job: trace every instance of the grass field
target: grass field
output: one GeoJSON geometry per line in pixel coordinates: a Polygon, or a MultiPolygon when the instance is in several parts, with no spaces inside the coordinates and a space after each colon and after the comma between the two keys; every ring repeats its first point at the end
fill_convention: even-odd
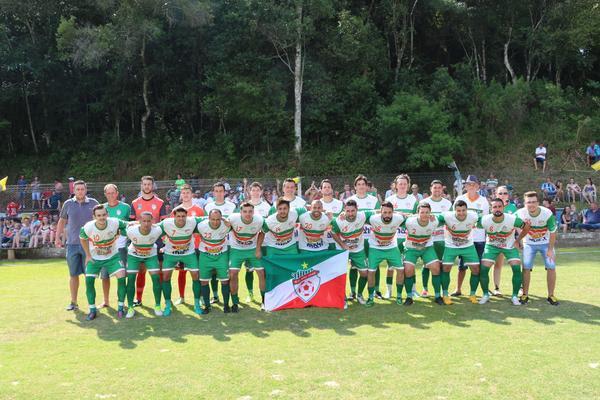
{"type": "MultiPolygon", "coordinates": [[[[296,399],[395,399],[400,398],[423,399],[599,399],[600,391],[600,249],[588,249],[560,251],[557,294],[562,304],[556,308],[545,303],[545,270],[535,268],[532,279],[532,304],[521,307],[510,306],[507,296],[483,306],[471,304],[463,297],[452,306],[441,307],[421,298],[410,309],[384,300],[371,309],[353,303],[347,311],[312,309],[264,313],[256,305],[244,306],[239,315],[222,314],[220,306],[207,316],[197,317],[190,306],[180,306],[171,317],[156,318],[146,307],[132,320],[117,320],[115,309],[102,310],[97,320],[86,323],[84,310],[75,313],[63,311],[68,299],[66,265],[63,260],[0,262],[0,399],[57,399],[156,399],[160,398],[249,399],[287,398],[296,399]]],[[[510,269],[504,268],[502,291],[510,292],[510,269]]],[[[80,290],[80,306],[85,304],[84,291],[80,290]]],[[[150,301],[149,286],[144,297],[150,301]]]]}

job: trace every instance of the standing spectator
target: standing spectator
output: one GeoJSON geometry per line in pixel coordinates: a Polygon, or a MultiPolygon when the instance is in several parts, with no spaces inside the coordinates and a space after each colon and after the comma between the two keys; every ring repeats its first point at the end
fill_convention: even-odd
{"type": "Polygon", "coordinates": [[[12,247],[15,248],[28,247],[31,238],[32,230],[29,217],[23,217],[22,222],[20,229],[17,230],[14,238],[12,247]]]}
{"type": "Polygon", "coordinates": [[[17,216],[19,208],[19,204],[13,201],[12,201],[7,204],[6,212],[6,216],[9,218],[12,218],[17,216]]]}
{"type": "Polygon", "coordinates": [[[70,280],[70,293],[71,299],[70,303],[66,308],[67,311],[78,310],[77,299],[79,284],[79,276],[85,273],[85,264],[86,256],[81,245],[79,238],[79,234],[81,229],[85,224],[93,219],[93,209],[98,203],[95,199],[87,197],[87,184],[83,181],[79,180],[74,183],[74,197],[65,201],[60,212],[60,218],[56,230],[55,244],[57,248],[63,246],[62,236],[66,229],[66,258],[69,270],[70,280]]]}
{"type": "Polygon", "coordinates": [[[386,199],[393,195],[395,192],[396,194],[395,185],[396,187],[395,182],[394,180],[390,185],[390,189],[386,191],[385,196],[386,199]]]}
{"type": "Polygon", "coordinates": [[[548,198],[544,198],[546,199],[543,199],[542,205],[552,211],[553,214],[556,218],[556,208],[553,204],[553,203],[552,199],[548,198]]]}
{"type": "Polygon", "coordinates": [[[46,208],[50,211],[51,214],[57,212],[60,208],[62,201],[62,195],[58,192],[55,191],[48,199],[46,208]]]}
{"type": "Polygon", "coordinates": [[[598,145],[595,140],[591,142],[591,144],[587,147],[586,151],[587,161],[588,166],[590,166],[593,164],[597,161],[596,157],[596,148],[598,145]]]}
{"type": "Polygon", "coordinates": [[[30,184],[32,193],[32,208],[35,209],[41,209],[42,207],[41,185],[41,184],[38,177],[36,176],[30,184]]]}
{"type": "Polygon", "coordinates": [[[412,184],[411,189],[411,194],[419,201],[423,200],[423,196],[420,192],[419,194],[419,186],[416,184],[412,184]]]}
{"type": "Polygon", "coordinates": [[[591,178],[587,178],[587,182],[583,189],[582,194],[585,201],[589,204],[596,201],[597,196],[597,192],[595,184],[593,183],[591,178]]]}
{"type": "Polygon", "coordinates": [[[25,194],[28,182],[27,181],[23,175],[21,175],[18,180],[17,182],[18,192],[18,198],[19,208],[21,209],[25,209],[25,194]]]}
{"type": "Polygon", "coordinates": [[[511,203],[515,205],[518,208],[522,208],[523,206],[523,205],[517,193],[513,193],[511,200],[511,203]]]}
{"type": "Polygon", "coordinates": [[[557,190],[556,186],[554,184],[551,179],[551,177],[547,177],[546,182],[545,182],[541,185],[541,189],[544,195],[544,197],[552,199],[556,196],[557,190]]]}
{"type": "Polygon", "coordinates": [[[74,177],[70,177],[68,178],[69,184],[69,197],[73,197],[74,193],[74,187],[75,179],[74,177]]]}
{"type": "Polygon", "coordinates": [[[485,183],[488,194],[487,198],[488,197],[492,196],[494,194],[499,182],[498,181],[498,180],[493,173],[490,173],[489,177],[485,183]]]}
{"type": "Polygon", "coordinates": [[[583,217],[583,223],[578,225],[580,229],[593,230],[600,230],[600,210],[596,201],[590,202],[590,207],[585,213],[583,217]]]}
{"type": "Polygon", "coordinates": [[[576,216],[572,211],[570,206],[565,206],[561,215],[561,221],[560,221],[563,231],[563,233],[566,233],[574,228],[577,224],[576,216]]]}
{"type": "Polygon", "coordinates": [[[202,209],[203,209],[207,202],[202,196],[202,194],[200,190],[196,190],[193,197],[192,202],[192,204],[202,209]]]}
{"type": "Polygon", "coordinates": [[[181,189],[186,182],[182,177],[182,176],[179,172],[177,175],[177,179],[175,180],[175,184],[178,190],[182,190],[181,189]]]}
{"type": "Polygon", "coordinates": [[[346,183],[344,185],[344,190],[339,196],[339,200],[343,201],[344,202],[349,198],[354,195],[354,193],[351,189],[350,184],[346,183]]]}
{"type": "Polygon", "coordinates": [[[571,177],[568,184],[567,185],[567,200],[568,202],[572,202],[576,201],[576,198],[578,194],[579,196],[581,201],[581,195],[582,191],[580,186],[576,183],[573,177],[571,177]]]}
{"type": "Polygon", "coordinates": [[[557,180],[556,185],[557,192],[556,193],[555,200],[558,201],[564,201],[564,185],[561,180],[557,180]]]}
{"type": "Polygon", "coordinates": [[[542,172],[545,172],[546,167],[547,163],[547,150],[543,143],[540,143],[538,147],[535,149],[535,153],[534,166],[536,171],[538,170],[538,166],[542,167],[542,172]]]}
{"type": "Polygon", "coordinates": [[[180,196],[180,191],[177,187],[175,183],[172,186],[166,194],[168,200],[171,207],[171,209],[173,209],[179,204],[180,196]]]}
{"type": "Polygon", "coordinates": [[[479,183],[479,188],[477,191],[478,195],[484,198],[488,198],[488,192],[484,184],[483,183],[479,183]]]}
{"type": "Polygon", "coordinates": [[[305,190],[304,197],[308,203],[310,203],[314,200],[319,198],[319,190],[316,186],[314,181],[312,181],[311,185],[306,191],[305,190]]]}

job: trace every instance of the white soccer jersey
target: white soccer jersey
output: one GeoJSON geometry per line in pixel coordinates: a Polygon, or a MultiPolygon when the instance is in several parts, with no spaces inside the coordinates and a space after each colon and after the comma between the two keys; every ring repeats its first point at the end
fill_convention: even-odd
{"type": "Polygon", "coordinates": [[[195,230],[197,222],[197,219],[193,217],[186,217],[185,223],[183,227],[177,227],[175,223],[175,218],[171,217],[165,219],[158,224],[161,228],[165,236],[164,245],[164,253],[169,255],[178,256],[193,254],[195,251],[195,247],[193,239],[193,234],[195,230]]]}
{"type": "Polygon", "coordinates": [[[207,253],[213,255],[218,255],[228,250],[228,236],[231,229],[221,221],[218,227],[215,229],[210,226],[210,219],[205,219],[197,224],[196,228],[201,237],[201,240],[199,248],[200,252],[207,253]]]}
{"type": "MultiPolygon", "coordinates": [[[[355,194],[344,201],[352,200],[356,201],[358,207],[358,211],[370,211],[375,210],[380,208],[380,203],[376,197],[368,194],[362,198],[355,194]]],[[[363,226],[363,236],[365,240],[369,239],[371,235],[371,228],[368,223],[363,226]]]]}
{"type": "Polygon", "coordinates": [[[369,248],[380,249],[391,249],[397,247],[397,239],[396,239],[398,228],[405,220],[404,216],[395,212],[390,223],[384,223],[381,214],[376,214],[371,216],[368,221],[371,227],[371,235],[369,238],[369,248]]]}
{"type": "Polygon", "coordinates": [[[157,250],[156,241],[162,236],[163,232],[161,228],[157,225],[153,225],[149,233],[145,235],[141,233],[139,223],[128,227],[126,231],[127,237],[131,242],[128,248],[128,254],[140,258],[148,258],[157,255],[157,250]]]}
{"type": "Polygon", "coordinates": [[[229,237],[229,244],[231,248],[240,250],[249,249],[256,249],[258,235],[261,231],[265,219],[261,216],[256,214],[256,207],[255,209],[255,213],[251,222],[247,223],[243,221],[241,214],[237,213],[232,214],[228,219],[231,225],[231,231],[229,237]]]}
{"type": "MultiPolygon", "coordinates": [[[[393,206],[395,212],[398,212],[411,215],[416,213],[419,201],[414,195],[408,194],[402,198],[395,194],[385,199],[386,202],[391,202],[393,206]]],[[[398,240],[402,240],[406,239],[406,232],[405,228],[401,226],[398,230],[397,237],[398,240]]]]}
{"type": "Polygon", "coordinates": [[[418,216],[407,217],[404,225],[407,235],[406,240],[404,243],[405,248],[409,248],[421,250],[429,246],[433,245],[433,235],[437,230],[440,223],[437,219],[434,221],[429,221],[424,225],[420,223],[418,216]]]}
{"type": "MultiPolygon", "coordinates": [[[[344,244],[346,244],[349,248],[349,253],[356,253],[364,250],[363,228],[366,223],[368,217],[371,213],[366,214],[363,212],[358,212],[354,220],[350,221],[346,218],[342,220],[338,217],[332,221],[332,233],[339,233],[344,244]]],[[[339,245],[335,247],[339,249],[339,245]]]]}
{"type": "MultiPolygon", "coordinates": [[[[321,199],[323,206],[325,213],[331,212],[333,215],[333,217],[337,217],[344,209],[344,203],[338,199],[332,198],[331,202],[327,202],[323,199],[321,199]]],[[[331,224],[327,232],[327,243],[335,243],[331,231],[331,224]]]]}
{"type": "Polygon", "coordinates": [[[265,238],[264,240],[265,246],[283,249],[294,245],[297,243],[297,239],[294,233],[298,217],[298,213],[294,209],[290,209],[287,220],[282,222],[277,219],[277,214],[274,214],[265,219],[263,226],[263,232],[265,232],[265,238]]]}
{"type": "Polygon", "coordinates": [[[87,240],[90,244],[89,248],[91,256],[95,260],[107,260],[118,254],[118,238],[123,235],[128,223],[115,218],[109,217],[107,220],[107,226],[103,229],[99,229],[96,225],[96,221],[93,220],[86,223],[80,230],[80,238],[87,240]]]}
{"type": "MultiPolygon", "coordinates": [[[[465,201],[467,205],[467,209],[471,211],[475,211],[480,217],[490,214],[490,206],[488,201],[485,197],[479,196],[473,201],[469,199],[467,194],[463,194],[465,195],[458,196],[453,204],[456,204],[456,201],[461,200],[465,201]]],[[[472,237],[474,242],[485,242],[485,233],[484,229],[480,228],[474,228],[472,237]]]]}
{"type": "Polygon", "coordinates": [[[531,215],[526,208],[519,209],[516,214],[522,221],[529,223],[531,226],[529,231],[525,238],[525,244],[531,245],[548,244],[550,239],[550,233],[555,233],[557,229],[556,219],[551,210],[545,207],[539,206],[540,212],[535,216],[531,215]]]}
{"type": "Polygon", "coordinates": [[[210,211],[214,209],[218,209],[222,214],[222,216],[226,218],[237,210],[237,206],[232,202],[226,199],[222,204],[218,204],[214,201],[210,202],[206,204],[204,209],[207,216],[209,215],[210,211]]]}
{"type": "Polygon", "coordinates": [[[290,202],[290,208],[305,208],[306,206],[306,201],[299,196],[297,196],[291,201],[290,202]]]}
{"type": "Polygon", "coordinates": [[[449,211],[438,216],[438,219],[445,224],[445,246],[449,248],[465,248],[473,245],[473,232],[478,224],[479,218],[476,212],[472,211],[467,211],[467,214],[464,220],[458,220],[454,211],[449,211]]]}
{"type": "MultiPolygon", "coordinates": [[[[430,205],[431,207],[431,214],[435,216],[441,215],[443,213],[449,211],[452,207],[452,203],[448,199],[442,198],[437,201],[429,197],[421,201],[430,205]]],[[[439,241],[444,241],[444,229],[443,225],[436,229],[432,237],[434,242],[439,241]]]]}
{"type": "Polygon", "coordinates": [[[323,213],[320,218],[316,220],[312,217],[311,213],[307,212],[299,216],[299,234],[298,239],[299,249],[302,250],[314,251],[325,250],[328,248],[327,233],[328,228],[330,225],[330,219],[323,213]]]}
{"type": "Polygon", "coordinates": [[[262,201],[258,204],[254,204],[254,213],[255,215],[259,215],[264,218],[268,217],[272,206],[264,200],[260,200],[262,201]]]}
{"type": "Polygon", "coordinates": [[[515,215],[506,213],[504,213],[502,221],[496,222],[492,219],[495,217],[491,214],[484,216],[481,221],[481,225],[486,233],[486,245],[490,245],[504,249],[511,249],[514,247],[515,239],[515,228],[521,228],[523,225],[523,221],[515,215]]]}

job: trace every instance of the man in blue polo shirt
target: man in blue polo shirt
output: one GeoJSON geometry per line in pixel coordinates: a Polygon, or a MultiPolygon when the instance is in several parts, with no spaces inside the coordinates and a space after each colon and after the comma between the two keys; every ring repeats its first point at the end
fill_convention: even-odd
{"type": "Polygon", "coordinates": [[[589,209],[585,213],[583,219],[583,223],[578,225],[579,229],[594,230],[600,230],[600,210],[598,206],[597,202],[592,202],[589,209]]]}
{"type": "Polygon", "coordinates": [[[66,258],[69,269],[71,302],[66,308],[66,311],[78,310],[77,299],[79,284],[79,276],[85,273],[85,260],[86,256],[80,243],[79,236],[80,231],[84,224],[93,219],[93,208],[99,204],[95,199],[87,197],[87,184],[80,180],[73,183],[75,196],[65,201],[60,212],[60,217],[57,226],[55,242],[56,247],[62,247],[63,243],[61,238],[66,229],[66,258]]]}

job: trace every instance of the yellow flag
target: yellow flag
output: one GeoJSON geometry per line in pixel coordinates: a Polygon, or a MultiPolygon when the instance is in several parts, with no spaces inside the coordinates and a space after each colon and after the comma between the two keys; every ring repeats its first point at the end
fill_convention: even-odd
{"type": "Polygon", "coordinates": [[[299,183],[301,178],[299,176],[297,177],[292,178],[293,181],[297,184],[299,183]]]}
{"type": "Polygon", "coordinates": [[[8,178],[8,176],[7,176],[0,180],[0,191],[4,191],[6,190],[6,186],[8,178]]]}
{"type": "Polygon", "coordinates": [[[595,163],[591,166],[593,170],[600,171],[600,161],[599,161],[595,163]]]}

